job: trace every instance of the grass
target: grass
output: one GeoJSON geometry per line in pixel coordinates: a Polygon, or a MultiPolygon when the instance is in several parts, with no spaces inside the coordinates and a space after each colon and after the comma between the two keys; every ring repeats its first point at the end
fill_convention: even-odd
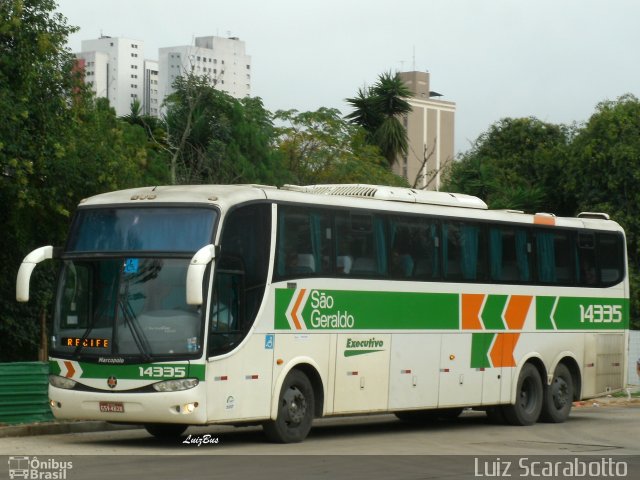
{"type": "MultiPolygon", "coordinates": [[[[615,398],[627,398],[628,396],[626,389],[612,394],[611,396],[615,398]]],[[[633,389],[635,388],[636,390],[631,392],[631,397],[634,398],[640,398],[640,389],[637,388],[639,387],[630,387],[633,389]]]]}

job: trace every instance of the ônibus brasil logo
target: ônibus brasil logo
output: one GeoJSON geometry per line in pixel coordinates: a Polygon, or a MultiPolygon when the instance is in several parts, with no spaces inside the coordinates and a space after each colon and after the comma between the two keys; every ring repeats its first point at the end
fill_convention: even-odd
{"type": "Polygon", "coordinates": [[[353,329],[355,324],[355,317],[346,310],[340,310],[336,305],[334,297],[322,291],[316,290],[301,289],[296,291],[291,300],[285,314],[291,330],[322,329],[353,329]],[[308,311],[303,314],[308,302],[312,311],[308,311]]]}

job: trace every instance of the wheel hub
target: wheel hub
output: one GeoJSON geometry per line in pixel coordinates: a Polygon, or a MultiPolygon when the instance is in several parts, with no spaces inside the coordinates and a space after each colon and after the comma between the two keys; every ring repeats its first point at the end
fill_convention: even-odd
{"type": "Polygon", "coordinates": [[[554,405],[557,409],[561,409],[565,407],[569,401],[568,396],[568,386],[564,379],[558,377],[552,385],[552,397],[554,405]]]}
{"type": "Polygon", "coordinates": [[[301,423],[306,414],[307,406],[306,400],[299,388],[293,387],[286,392],[283,398],[284,405],[283,406],[288,419],[288,423],[297,424],[301,423]]]}

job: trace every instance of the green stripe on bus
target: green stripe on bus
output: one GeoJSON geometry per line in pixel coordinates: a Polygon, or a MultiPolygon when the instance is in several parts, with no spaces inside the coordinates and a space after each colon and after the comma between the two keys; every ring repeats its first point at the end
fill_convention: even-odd
{"type": "Polygon", "coordinates": [[[562,330],[617,330],[629,328],[629,299],[624,299],[589,297],[536,297],[536,322],[538,330],[549,330],[553,329],[562,330]]]}
{"type": "Polygon", "coordinates": [[[383,351],[385,350],[377,349],[372,349],[370,350],[346,350],[344,351],[344,355],[345,357],[349,357],[366,354],[383,351]]]}
{"type": "MultiPolygon", "coordinates": [[[[275,289],[275,330],[365,330],[369,329],[402,330],[418,329],[423,330],[460,330],[460,295],[448,293],[427,293],[303,289],[275,289]]],[[[537,296],[535,300],[535,318],[537,330],[621,330],[629,327],[629,299],[614,298],[537,296]]],[[[491,295],[487,299],[481,314],[484,330],[509,330],[503,318],[509,295],[491,295]]]]}
{"type": "MultiPolygon", "coordinates": [[[[112,364],[101,364],[82,362],[73,362],[81,368],[81,375],[77,378],[86,379],[106,379],[111,376],[115,376],[119,379],[134,380],[165,380],[179,378],[196,378],[201,381],[205,381],[205,365],[201,364],[175,363],[168,364],[164,363],[128,364],[124,365],[112,364]]],[[[50,361],[50,372],[56,375],[60,375],[61,370],[58,361],[50,361]]]]}
{"type": "Polygon", "coordinates": [[[474,333],[472,336],[471,361],[471,368],[490,368],[491,366],[489,355],[489,350],[496,334],[490,333],[474,333]]]}
{"type": "Polygon", "coordinates": [[[49,361],[49,370],[50,374],[55,375],[60,375],[61,371],[60,367],[56,361],[49,361]]]}
{"type": "Polygon", "coordinates": [[[296,329],[295,320],[299,321],[302,327],[311,330],[361,330],[390,329],[403,330],[414,329],[459,330],[459,294],[429,293],[353,291],[339,290],[310,290],[305,302],[299,304],[299,309],[295,308],[303,294],[300,290],[276,289],[275,324],[276,330],[296,329]]]}
{"type": "Polygon", "coordinates": [[[553,308],[555,303],[556,297],[537,296],[535,300],[536,310],[536,330],[554,330],[553,322],[551,320],[551,316],[553,308]]]}
{"type": "Polygon", "coordinates": [[[508,297],[507,295],[488,295],[481,316],[484,324],[484,328],[488,330],[505,330],[505,325],[502,316],[508,297]]]}

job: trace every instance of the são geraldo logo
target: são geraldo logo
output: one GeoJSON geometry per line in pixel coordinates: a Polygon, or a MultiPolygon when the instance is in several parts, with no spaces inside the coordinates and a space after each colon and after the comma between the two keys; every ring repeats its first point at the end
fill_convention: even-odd
{"type": "Polygon", "coordinates": [[[295,293],[286,311],[286,317],[292,330],[321,329],[353,329],[355,324],[355,317],[345,309],[341,310],[336,306],[336,302],[333,296],[323,291],[303,289],[299,289],[295,293]],[[308,302],[311,309],[310,313],[306,313],[307,317],[305,320],[303,313],[308,302]]]}

